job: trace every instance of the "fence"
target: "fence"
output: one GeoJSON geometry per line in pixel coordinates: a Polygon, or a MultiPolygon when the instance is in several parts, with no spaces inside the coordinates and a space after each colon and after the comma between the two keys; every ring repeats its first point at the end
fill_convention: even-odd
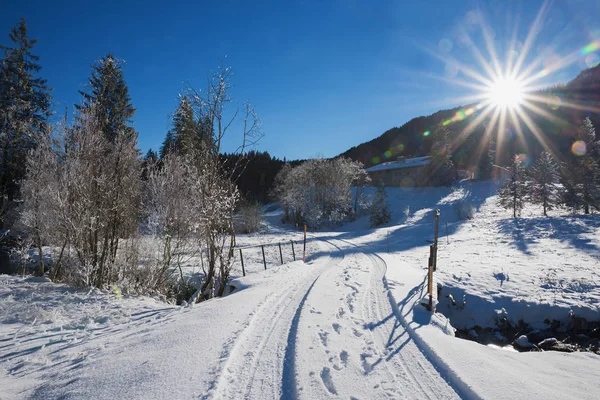
{"type": "MultiPolygon", "coordinates": [[[[246,261],[248,261],[248,256],[252,249],[256,249],[260,248],[259,259],[262,258],[262,264],[265,270],[267,270],[267,257],[265,252],[265,248],[270,249],[275,248],[275,252],[278,256],[279,265],[283,265],[287,259],[287,261],[297,261],[297,255],[296,251],[298,248],[294,245],[302,245],[302,260],[306,261],[306,227],[305,225],[303,242],[291,240],[287,241],[282,241],[271,243],[264,243],[233,248],[235,252],[239,257],[243,276],[246,276],[246,266],[248,263],[244,261],[244,251],[246,251],[246,261]],[[285,252],[286,257],[283,256],[285,252]]],[[[273,254],[269,254],[269,261],[273,261],[273,254]]],[[[256,263],[256,257],[254,258],[249,258],[256,263]]]]}

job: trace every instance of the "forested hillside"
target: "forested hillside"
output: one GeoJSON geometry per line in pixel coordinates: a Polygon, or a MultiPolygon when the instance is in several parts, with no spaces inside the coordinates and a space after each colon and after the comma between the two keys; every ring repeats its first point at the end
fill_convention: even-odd
{"type": "MultiPolygon", "coordinates": [[[[539,128],[539,133],[532,132],[531,127],[521,121],[520,126],[523,133],[521,139],[517,127],[508,125],[502,137],[505,142],[501,151],[496,154],[496,162],[503,165],[509,164],[514,153],[524,153],[535,159],[543,148],[540,142],[545,141],[554,154],[560,156],[569,152],[574,133],[586,117],[590,117],[594,125],[598,126],[600,105],[600,65],[581,72],[575,79],[566,84],[546,89],[531,95],[535,97],[532,108],[523,107],[524,111],[539,128]]],[[[475,168],[480,161],[475,155],[476,146],[481,143],[486,128],[490,125],[493,113],[489,114],[474,126],[468,127],[483,111],[476,103],[445,110],[441,110],[431,115],[416,117],[399,127],[391,128],[380,136],[370,141],[351,148],[340,155],[362,162],[367,167],[401,156],[410,157],[428,155],[432,146],[431,134],[441,125],[448,126],[454,144],[452,150],[454,164],[461,168],[475,168]]],[[[491,138],[495,141],[500,133],[495,128],[491,138]]]]}

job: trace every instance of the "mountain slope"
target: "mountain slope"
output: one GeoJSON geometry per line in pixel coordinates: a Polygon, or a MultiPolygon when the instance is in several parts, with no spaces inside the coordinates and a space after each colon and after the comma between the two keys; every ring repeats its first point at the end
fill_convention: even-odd
{"type": "MultiPolygon", "coordinates": [[[[585,117],[589,116],[597,127],[600,123],[600,65],[583,71],[569,83],[537,92],[534,104],[537,114],[532,107],[522,107],[539,128],[537,134],[521,121],[520,126],[508,125],[505,133],[499,137],[497,126],[492,131],[492,137],[496,143],[501,140],[504,144],[497,154],[497,162],[503,164],[510,160],[514,153],[525,153],[535,158],[543,148],[542,141],[559,157],[568,153],[572,140],[572,135],[585,117]],[[523,133],[522,139],[518,133],[520,129],[523,133]]],[[[479,162],[475,149],[482,139],[486,128],[491,124],[491,113],[475,126],[465,141],[456,139],[483,110],[477,108],[476,103],[436,112],[431,115],[414,118],[400,127],[394,127],[372,140],[351,148],[340,155],[361,162],[367,167],[401,156],[410,158],[429,154],[431,146],[430,133],[439,127],[443,121],[453,120],[448,125],[454,142],[453,157],[455,164],[462,168],[474,168],[479,162]]]]}

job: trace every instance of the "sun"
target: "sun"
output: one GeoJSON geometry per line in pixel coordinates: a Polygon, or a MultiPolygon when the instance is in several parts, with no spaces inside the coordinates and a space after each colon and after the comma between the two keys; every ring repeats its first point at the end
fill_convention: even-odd
{"type": "Polygon", "coordinates": [[[520,82],[513,78],[501,78],[496,80],[489,86],[487,96],[490,103],[495,106],[501,108],[509,108],[513,109],[519,106],[523,99],[523,87],[520,82]]]}

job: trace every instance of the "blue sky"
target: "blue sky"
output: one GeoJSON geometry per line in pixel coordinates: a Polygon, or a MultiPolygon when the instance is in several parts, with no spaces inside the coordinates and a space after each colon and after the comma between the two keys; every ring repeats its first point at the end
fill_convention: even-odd
{"type": "MultiPolygon", "coordinates": [[[[84,88],[93,62],[110,51],[124,61],[125,76],[137,112],[134,119],[142,151],[159,147],[169,126],[169,114],[175,109],[178,95],[188,83],[202,89],[210,73],[223,61],[235,70],[233,96],[239,106],[250,99],[261,118],[264,136],[257,148],[278,157],[290,159],[336,155],[414,117],[431,114],[439,109],[467,104],[463,98],[471,90],[456,83],[471,79],[459,68],[453,68],[447,61],[448,57],[483,74],[470,48],[476,45],[490,61],[484,42],[480,21],[488,27],[502,62],[514,31],[515,41],[525,43],[527,33],[543,3],[539,1],[466,1],[454,2],[438,0],[408,1],[236,1],[102,1],[21,1],[3,4],[0,16],[0,43],[8,44],[8,31],[23,15],[27,20],[31,37],[39,39],[35,52],[41,57],[42,74],[52,87],[56,110],[62,115],[65,107],[81,101],[77,91],[84,88]],[[465,44],[464,33],[474,41],[472,45],[465,44]]],[[[527,56],[527,63],[545,56],[540,69],[600,39],[600,2],[593,0],[561,0],[550,3],[538,35],[527,56]]],[[[600,49],[583,55],[540,80],[541,85],[568,81],[582,69],[597,62],[600,49]]],[[[232,134],[226,144],[226,151],[237,147],[239,136],[232,134]]]]}

